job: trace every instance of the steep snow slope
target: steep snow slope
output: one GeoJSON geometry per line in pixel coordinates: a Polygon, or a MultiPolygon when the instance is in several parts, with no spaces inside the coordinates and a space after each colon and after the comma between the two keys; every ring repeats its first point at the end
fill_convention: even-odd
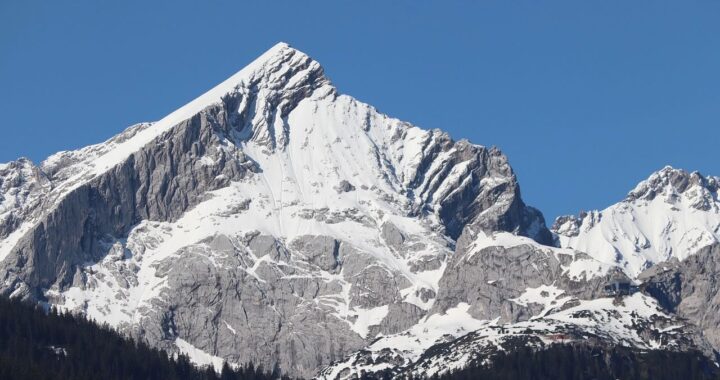
{"type": "Polygon", "coordinates": [[[665,167],[637,185],[624,200],[601,211],[582,213],[577,217],[571,216],[558,218],[552,229],[557,233],[560,245],[586,252],[601,262],[617,265],[624,269],[629,276],[636,277],[644,270],[655,264],[674,258],[683,260],[700,249],[720,241],[720,204],[718,197],[720,178],[702,175],[696,172],[690,173],[683,170],[665,167]]]}

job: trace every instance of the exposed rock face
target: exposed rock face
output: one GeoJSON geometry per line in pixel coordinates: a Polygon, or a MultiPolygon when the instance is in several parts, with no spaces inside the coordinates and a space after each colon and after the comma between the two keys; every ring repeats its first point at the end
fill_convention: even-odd
{"type": "MultiPolygon", "coordinates": [[[[54,207],[38,218],[40,222],[30,229],[13,248],[14,252],[2,264],[6,271],[5,283],[11,282],[10,289],[21,282],[37,291],[56,285],[61,288],[68,286],[78,265],[99,260],[104,253],[98,242],[106,236],[117,237],[125,236],[131,228],[142,220],[175,220],[190,207],[198,203],[208,191],[226,186],[230,179],[242,179],[254,166],[241,152],[220,150],[208,154],[217,164],[210,166],[202,165],[200,158],[220,142],[213,126],[223,117],[218,107],[213,107],[206,112],[183,122],[169,133],[163,134],[152,144],[129,156],[126,161],[64,195],[54,207]]],[[[43,298],[42,293],[34,293],[35,297],[43,298]]]]}
{"type": "MultiPolygon", "coordinates": [[[[249,250],[241,242],[222,236],[217,236],[210,241],[185,248],[177,257],[167,258],[159,263],[156,275],[167,276],[167,287],[157,299],[162,301],[161,307],[151,307],[146,317],[141,320],[141,334],[154,342],[165,343],[170,350],[176,337],[180,337],[205,351],[237,363],[250,361],[296,373],[312,373],[320,362],[328,362],[341,357],[350,349],[362,346],[364,337],[350,331],[346,322],[331,315],[331,308],[316,304],[316,300],[334,296],[343,289],[339,281],[327,281],[311,276],[312,271],[301,269],[306,258],[300,258],[297,264],[292,256],[285,255],[286,266],[273,261],[270,254],[249,250]],[[217,250],[217,240],[231,241],[226,250],[217,250]]],[[[268,236],[259,236],[252,239],[271,240],[268,236]]],[[[323,238],[313,238],[306,243],[312,244],[323,238]]],[[[271,251],[285,251],[282,245],[271,251]]],[[[331,250],[335,242],[328,238],[331,250]]]]}
{"type": "Polygon", "coordinates": [[[85,314],[173,352],[190,346],[234,363],[252,362],[299,376],[312,376],[319,368],[365,346],[379,334],[394,334],[412,327],[432,309],[448,256],[452,256],[454,242],[468,225],[485,232],[505,231],[549,243],[551,237],[539,212],[523,204],[512,168],[499,150],[453,140],[442,131],[425,131],[381,114],[369,106],[336,92],[315,60],[281,43],[224,83],[160,121],[134,126],[104,143],[54,155],[37,167],[24,160],[0,166],[0,290],[5,294],[44,301],[85,314]]]}
{"type": "Polygon", "coordinates": [[[700,250],[695,254],[680,262],[676,259],[656,266],[642,273],[640,277],[649,293],[659,300],[660,304],[669,311],[687,319],[702,329],[704,334],[716,350],[720,350],[720,304],[720,244],[713,244],[700,250]]]}
{"type": "Polygon", "coordinates": [[[340,242],[328,236],[300,236],[292,242],[291,247],[294,251],[303,256],[308,262],[322,270],[332,273],[338,267],[339,263],[340,242]]]}
{"type": "Polygon", "coordinates": [[[523,244],[514,246],[491,245],[484,247],[459,248],[455,255],[449,260],[448,266],[440,282],[438,297],[432,312],[443,313],[460,303],[472,305],[467,312],[474,318],[482,320],[489,320],[499,317],[501,322],[517,322],[546,314],[551,310],[562,310],[566,303],[571,306],[572,300],[583,299],[593,299],[603,297],[603,286],[612,279],[625,277],[619,269],[605,266],[578,252],[559,250],[532,244],[523,244]],[[546,303],[534,303],[522,301],[522,297],[530,288],[546,292],[546,303]],[[587,267],[588,271],[599,272],[581,272],[574,276],[570,275],[576,271],[573,267],[587,267]]]}
{"type": "Polygon", "coordinates": [[[400,229],[391,222],[385,222],[381,228],[381,236],[386,243],[391,247],[396,249],[400,249],[405,241],[406,237],[400,229]]]}
{"type": "Polygon", "coordinates": [[[355,186],[354,186],[349,182],[345,180],[342,180],[335,188],[335,190],[339,193],[354,191],[355,190],[355,186]]]}

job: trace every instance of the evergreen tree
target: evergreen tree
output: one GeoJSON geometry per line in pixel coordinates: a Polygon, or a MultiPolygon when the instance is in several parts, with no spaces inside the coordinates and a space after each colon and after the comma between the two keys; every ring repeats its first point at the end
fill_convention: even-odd
{"type": "Polygon", "coordinates": [[[107,325],[99,325],[80,317],[51,308],[46,311],[40,307],[0,297],[0,380],[53,380],[57,379],[78,380],[100,379],[113,380],[127,379],[148,380],[162,379],[175,380],[255,380],[278,379],[277,375],[266,374],[260,369],[248,371],[233,369],[226,364],[219,375],[211,368],[196,368],[185,354],[173,359],[164,351],[153,348],[142,342],[121,336],[107,325]]]}
{"type": "Polygon", "coordinates": [[[432,379],[445,380],[465,380],[469,379],[492,380],[529,379],[536,380],[593,380],[642,379],[665,380],[720,379],[720,372],[701,352],[677,352],[656,350],[644,352],[623,347],[614,347],[607,350],[583,344],[564,345],[553,345],[541,350],[523,347],[507,352],[499,352],[492,360],[489,366],[472,365],[464,369],[432,379]]]}

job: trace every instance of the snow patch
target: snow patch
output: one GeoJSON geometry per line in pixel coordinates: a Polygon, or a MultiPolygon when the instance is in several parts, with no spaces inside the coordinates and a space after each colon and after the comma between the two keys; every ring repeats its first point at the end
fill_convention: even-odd
{"type": "Polygon", "coordinates": [[[219,357],[209,354],[206,352],[197,348],[181,338],[176,338],[175,343],[176,346],[180,352],[188,356],[191,361],[197,365],[202,366],[212,366],[218,374],[222,370],[225,360],[219,357]]]}

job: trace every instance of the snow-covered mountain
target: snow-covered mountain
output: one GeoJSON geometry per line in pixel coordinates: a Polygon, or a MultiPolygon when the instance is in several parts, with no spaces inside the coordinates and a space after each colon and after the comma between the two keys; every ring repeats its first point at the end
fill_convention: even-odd
{"type": "Polygon", "coordinates": [[[584,212],[577,216],[559,217],[552,228],[557,234],[561,246],[584,251],[599,261],[620,266],[632,277],[636,277],[644,270],[675,257],[681,261],[701,249],[720,241],[720,202],[718,198],[720,178],[702,175],[696,172],[691,173],[668,166],[653,174],[646,180],[639,183],[624,200],[601,211],[584,212]]]}
{"type": "MultiPolygon", "coordinates": [[[[0,293],[42,302],[80,313],[173,352],[187,352],[198,364],[255,363],[296,376],[347,377],[393,368],[396,374],[444,371],[478,361],[504,346],[520,330],[527,342],[540,348],[559,334],[577,340],[591,335],[599,344],[624,344],[639,348],[698,349],[711,355],[712,349],[693,325],[664,309],[647,292],[618,300],[606,297],[605,284],[633,279],[661,250],[625,254],[623,261],[606,259],[604,249],[581,245],[584,219],[566,219],[556,231],[564,248],[557,248],[540,212],[522,202],[517,181],[506,157],[497,149],[454,140],[441,130],[427,131],[385,115],[335,89],[319,64],[307,55],[281,42],[220,85],[157,122],[136,124],[106,142],[73,151],[56,153],[37,166],[25,159],[0,165],[0,293]]],[[[676,208],[702,210],[686,218],[717,212],[717,179],[692,176],[708,194],[672,179],[672,187],[692,200],[676,202],[676,208]],[[696,206],[698,197],[708,198],[708,206],[696,206]]],[[[638,187],[630,202],[654,204],[655,195],[638,187]]],[[[684,221],[673,234],[682,238],[698,221],[684,221]]],[[[674,209],[659,209],[651,218],[674,209]]]]}
{"type": "Polygon", "coordinates": [[[193,352],[197,361],[221,357],[235,363],[254,362],[304,376],[312,375],[318,367],[361,347],[378,333],[394,333],[410,327],[433,307],[441,277],[458,238],[467,224],[485,231],[503,230],[548,242],[551,238],[539,212],[522,204],[513,172],[501,152],[464,141],[457,142],[441,131],[425,131],[377,112],[374,108],[336,92],[317,61],[281,43],[223,83],[158,122],[139,124],[102,144],[53,155],[37,167],[24,160],[3,166],[3,218],[0,249],[4,293],[33,298],[83,313],[166,348],[193,352]]]}

